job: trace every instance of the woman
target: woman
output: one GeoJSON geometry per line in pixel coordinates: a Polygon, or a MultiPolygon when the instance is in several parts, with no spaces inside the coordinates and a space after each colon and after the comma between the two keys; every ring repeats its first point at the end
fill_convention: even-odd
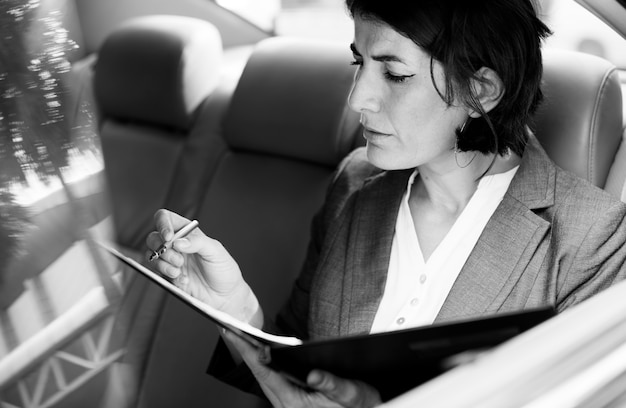
{"type": "MultiPolygon", "coordinates": [[[[552,164],[529,129],[529,120],[541,99],[541,41],[550,31],[537,17],[531,0],[436,0],[383,2],[370,0],[347,0],[356,27],[352,49],[357,70],[348,104],[360,114],[367,146],[354,152],[342,162],[315,225],[307,260],[286,307],[275,322],[281,331],[306,339],[399,329],[438,321],[553,304],[559,311],[578,303],[624,277],[626,205],[552,164]]],[[[157,263],[156,268],[194,296],[258,327],[268,326],[257,301],[232,258],[219,243],[196,230],[185,239],[180,239],[157,263]]],[[[308,375],[308,390],[294,385],[262,363],[264,353],[229,333],[222,334],[235,362],[244,360],[268,399],[276,406],[375,407],[380,401],[379,392],[368,385],[315,370],[308,375]]],[[[156,214],[157,230],[147,237],[148,248],[155,249],[188,221],[163,209],[156,214]]],[[[211,368],[215,374],[224,370],[224,353],[217,353],[211,368]]],[[[234,369],[229,378],[241,384],[234,369]]]]}

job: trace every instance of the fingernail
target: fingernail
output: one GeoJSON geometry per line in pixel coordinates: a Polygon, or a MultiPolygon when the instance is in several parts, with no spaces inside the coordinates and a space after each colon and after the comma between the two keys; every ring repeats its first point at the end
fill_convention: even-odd
{"type": "Polygon", "coordinates": [[[258,361],[263,364],[269,364],[271,361],[271,357],[269,349],[270,348],[266,346],[260,348],[258,356],[258,361]]]}
{"type": "Polygon", "coordinates": [[[186,274],[180,274],[175,280],[177,285],[181,285],[183,286],[188,284],[189,280],[188,275],[186,274]]]}
{"type": "Polygon", "coordinates": [[[181,248],[179,249],[184,249],[188,248],[191,244],[189,240],[185,238],[181,238],[177,240],[176,241],[176,247],[181,248]]]}
{"type": "Polygon", "coordinates": [[[159,231],[160,234],[163,240],[167,242],[168,241],[170,240],[173,235],[173,231],[172,233],[168,228],[167,230],[163,230],[159,231]]]}
{"type": "Polygon", "coordinates": [[[234,335],[231,331],[224,328],[222,328],[221,331],[221,333],[225,340],[229,340],[230,341],[233,339],[234,335]]]}
{"type": "Polygon", "coordinates": [[[318,386],[322,383],[323,378],[320,372],[315,370],[310,372],[307,378],[307,383],[308,385],[313,387],[318,386]]]}

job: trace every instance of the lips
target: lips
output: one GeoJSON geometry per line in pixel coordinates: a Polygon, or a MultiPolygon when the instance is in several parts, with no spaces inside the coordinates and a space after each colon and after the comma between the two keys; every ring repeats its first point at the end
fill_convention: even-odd
{"type": "Polygon", "coordinates": [[[385,133],[367,126],[363,126],[363,136],[367,141],[371,142],[375,142],[389,136],[391,136],[387,133],[385,133]]]}

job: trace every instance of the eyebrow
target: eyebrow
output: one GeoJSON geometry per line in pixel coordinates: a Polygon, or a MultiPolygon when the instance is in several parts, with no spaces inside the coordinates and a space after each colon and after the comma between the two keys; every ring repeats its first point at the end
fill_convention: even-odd
{"type": "MultiPolygon", "coordinates": [[[[378,56],[373,56],[372,59],[379,62],[398,62],[402,63],[406,65],[406,64],[403,60],[398,57],[394,55],[380,55],[378,56]]],[[[361,57],[362,56],[358,51],[354,43],[350,43],[350,48],[352,52],[355,56],[361,57]]]]}

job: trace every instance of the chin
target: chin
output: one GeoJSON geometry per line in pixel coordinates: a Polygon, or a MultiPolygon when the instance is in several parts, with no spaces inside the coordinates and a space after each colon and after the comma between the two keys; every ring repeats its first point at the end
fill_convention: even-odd
{"type": "Polygon", "coordinates": [[[382,148],[372,143],[367,142],[366,147],[367,159],[372,165],[383,170],[400,170],[414,168],[415,166],[404,162],[401,158],[401,153],[393,150],[382,148]]]}

